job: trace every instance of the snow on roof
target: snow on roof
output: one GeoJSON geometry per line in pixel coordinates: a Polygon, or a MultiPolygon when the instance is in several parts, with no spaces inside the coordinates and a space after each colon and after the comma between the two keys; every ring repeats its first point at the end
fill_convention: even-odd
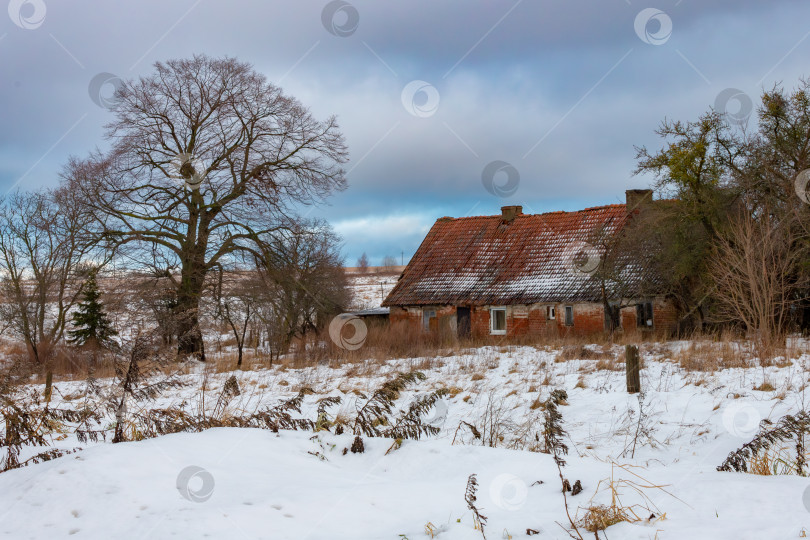
{"type": "Polygon", "coordinates": [[[359,317],[374,316],[385,316],[389,315],[390,308],[386,307],[380,307],[376,308],[373,308],[355,311],[351,313],[359,317]]]}
{"type": "Polygon", "coordinates": [[[505,222],[502,215],[438,219],[424,240],[398,282],[384,302],[382,306],[443,304],[454,305],[496,305],[529,304],[539,302],[598,301],[601,297],[599,282],[586,272],[577,271],[574,259],[583,255],[597,261],[600,255],[592,244],[595,233],[613,235],[623,227],[627,220],[626,204],[616,204],[569,212],[553,212],[533,215],[519,214],[510,222],[505,222]]]}

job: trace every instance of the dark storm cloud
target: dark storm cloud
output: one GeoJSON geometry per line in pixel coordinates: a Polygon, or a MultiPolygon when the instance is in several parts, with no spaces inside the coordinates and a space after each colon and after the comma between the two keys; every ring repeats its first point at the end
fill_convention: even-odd
{"type": "MultiPolygon", "coordinates": [[[[350,262],[366,250],[373,262],[387,254],[411,254],[436,216],[496,213],[500,204],[520,204],[535,212],[622,201],[624,189],[648,185],[649,178],[632,178],[634,145],[659,145],[652,132],[664,116],[689,120],[710,107],[725,88],[738,88],[753,98],[780,80],[791,87],[807,68],[802,61],[810,47],[804,22],[810,13],[807,2],[746,0],[663,0],[655,5],[672,22],[672,31],[660,45],[645,43],[633,27],[637,15],[651,5],[634,0],[552,1],[351,1],[358,17],[356,29],[343,11],[334,21],[345,37],[328,32],[322,21],[325,2],[219,1],[60,2],[46,0],[22,3],[22,19],[3,18],[0,27],[0,104],[4,129],[0,131],[0,182],[7,189],[16,183],[25,188],[54,184],[66,158],[104,145],[103,125],[111,116],[105,105],[113,84],[90,86],[100,72],[127,79],[149,72],[154,61],[200,53],[236,56],[251,63],[320,116],[338,115],[350,147],[349,189],[310,213],[328,218],[344,236],[350,262]],[[489,162],[508,161],[520,174],[520,183],[512,196],[501,198],[486,189],[480,175],[489,162]],[[403,100],[402,93],[413,80],[423,90],[403,100]],[[37,19],[37,5],[45,5],[44,19],[37,19]]],[[[662,29],[654,19],[645,30],[654,34],[662,29]]],[[[98,80],[116,82],[107,75],[98,80]]]]}

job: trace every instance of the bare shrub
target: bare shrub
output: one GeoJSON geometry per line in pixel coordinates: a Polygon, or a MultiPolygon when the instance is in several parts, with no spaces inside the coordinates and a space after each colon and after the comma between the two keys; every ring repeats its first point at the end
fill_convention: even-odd
{"type": "Polygon", "coordinates": [[[488,393],[486,405],[480,418],[474,423],[480,427],[480,437],[482,445],[492,447],[497,447],[503,443],[509,435],[515,432],[518,426],[511,414],[512,408],[507,406],[505,397],[499,395],[497,391],[493,389],[488,393]]]}
{"type": "Polygon", "coordinates": [[[786,216],[780,220],[774,217],[767,208],[757,215],[746,211],[731,222],[726,233],[720,236],[709,268],[716,285],[715,297],[717,301],[718,315],[723,322],[741,323],[748,332],[755,345],[760,361],[764,362],[774,356],[774,348],[784,348],[785,338],[792,307],[799,304],[805,294],[806,276],[798,270],[805,263],[806,249],[786,216]]]}

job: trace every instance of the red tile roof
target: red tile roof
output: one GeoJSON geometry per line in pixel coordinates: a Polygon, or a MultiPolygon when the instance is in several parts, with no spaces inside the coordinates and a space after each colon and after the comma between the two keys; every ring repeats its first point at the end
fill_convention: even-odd
{"type": "Polygon", "coordinates": [[[520,214],[511,223],[504,223],[501,215],[458,218],[441,218],[436,221],[382,306],[443,304],[452,305],[496,305],[529,304],[539,302],[600,301],[601,295],[598,281],[588,274],[589,264],[600,259],[599,251],[588,242],[594,242],[594,233],[601,230],[613,235],[626,224],[626,204],[617,204],[569,212],[555,212],[533,215],[520,214]]]}

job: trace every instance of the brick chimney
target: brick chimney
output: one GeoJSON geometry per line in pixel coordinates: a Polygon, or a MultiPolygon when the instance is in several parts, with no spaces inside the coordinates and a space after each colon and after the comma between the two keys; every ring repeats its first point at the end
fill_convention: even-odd
{"type": "Polygon", "coordinates": [[[518,215],[522,215],[522,206],[504,206],[501,207],[503,223],[507,224],[512,222],[518,215]]]}
{"type": "Polygon", "coordinates": [[[626,203],[627,211],[631,212],[635,210],[640,210],[641,207],[646,204],[652,202],[653,191],[650,189],[633,189],[629,190],[626,190],[626,203]]]}

